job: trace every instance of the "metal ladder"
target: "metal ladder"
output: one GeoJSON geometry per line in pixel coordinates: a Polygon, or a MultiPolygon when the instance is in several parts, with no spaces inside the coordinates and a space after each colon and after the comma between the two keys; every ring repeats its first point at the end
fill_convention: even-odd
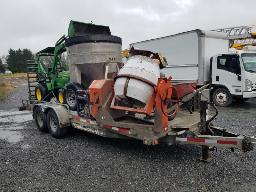
{"type": "Polygon", "coordinates": [[[27,60],[27,74],[28,88],[29,100],[29,104],[33,104],[37,103],[36,101],[35,92],[35,88],[38,84],[37,78],[38,80],[37,71],[37,65],[36,65],[34,60],[27,60]]]}

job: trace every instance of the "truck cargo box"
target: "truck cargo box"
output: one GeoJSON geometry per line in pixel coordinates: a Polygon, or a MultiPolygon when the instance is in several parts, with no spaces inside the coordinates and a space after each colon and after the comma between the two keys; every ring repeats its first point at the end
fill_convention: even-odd
{"type": "Polygon", "coordinates": [[[158,52],[162,54],[167,58],[168,66],[163,69],[163,73],[167,76],[172,76],[174,81],[190,81],[197,82],[198,85],[202,85],[210,81],[210,58],[214,55],[228,52],[229,44],[226,34],[219,32],[208,31],[204,31],[198,29],[190,31],[177,34],[159,38],[147,40],[130,44],[130,47],[134,47],[135,49],[139,49],[148,50],[154,52],[158,52]]]}

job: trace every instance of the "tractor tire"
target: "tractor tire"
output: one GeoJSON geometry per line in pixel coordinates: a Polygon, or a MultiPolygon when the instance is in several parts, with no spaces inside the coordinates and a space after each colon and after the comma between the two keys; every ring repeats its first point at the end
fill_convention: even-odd
{"type": "Polygon", "coordinates": [[[60,125],[58,117],[56,113],[53,109],[50,109],[47,114],[47,122],[48,128],[50,132],[51,135],[56,138],[62,138],[66,136],[68,129],[68,127],[60,127],[60,125]]]}
{"type": "Polygon", "coordinates": [[[85,43],[105,42],[110,43],[122,44],[122,39],[119,37],[111,35],[97,34],[93,34],[95,35],[90,34],[90,35],[77,36],[68,38],[65,42],[66,47],[67,47],[78,44],[85,43]]]}
{"type": "Polygon", "coordinates": [[[76,83],[72,83],[68,85],[67,85],[65,90],[64,99],[64,103],[67,104],[72,111],[76,111],[77,109],[78,103],[77,98],[76,91],[80,89],[84,89],[79,85],[81,84],[76,83]]]}
{"type": "Polygon", "coordinates": [[[47,122],[46,121],[46,117],[44,113],[43,112],[40,107],[36,107],[33,112],[33,114],[37,127],[40,132],[48,132],[47,122]]]}
{"type": "Polygon", "coordinates": [[[62,90],[58,90],[58,94],[57,92],[58,98],[58,102],[62,104],[66,104],[65,97],[65,92],[62,90]]]}
{"type": "Polygon", "coordinates": [[[229,91],[225,88],[218,88],[216,89],[215,89],[212,96],[213,96],[213,101],[215,105],[223,107],[227,107],[227,106],[231,105],[233,98],[232,100],[232,96],[229,91]]]}
{"type": "Polygon", "coordinates": [[[47,94],[47,89],[45,85],[41,84],[38,84],[35,88],[35,94],[36,100],[40,102],[43,101],[48,101],[46,97],[48,93],[47,94]]]}

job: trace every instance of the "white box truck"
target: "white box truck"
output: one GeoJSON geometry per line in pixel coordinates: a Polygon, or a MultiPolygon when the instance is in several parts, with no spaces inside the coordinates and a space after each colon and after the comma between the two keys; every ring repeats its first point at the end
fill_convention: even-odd
{"type": "Polygon", "coordinates": [[[201,86],[210,83],[212,87],[211,95],[214,103],[220,106],[229,106],[234,100],[243,101],[256,96],[256,52],[242,51],[238,52],[238,51],[229,52],[229,41],[227,38],[226,34],[220,32],[204,31],[198,29],[190,31],[164,37],[138,42],[130,44],[130,47],[134,47],[136,49],[149,50],[149,51],[162,53],[167,58],[168,66],[161,71],[167,76],[172,76],[174,81],[183,81],[196,82],[198,86],[201,86]]]}

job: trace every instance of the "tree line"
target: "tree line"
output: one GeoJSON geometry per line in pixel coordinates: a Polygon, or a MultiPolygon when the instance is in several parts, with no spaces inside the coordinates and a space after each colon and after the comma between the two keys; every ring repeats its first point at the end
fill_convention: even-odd
{"type": "Polygon", "coordinates": [[[4,66],[0,57],[0,73],[3,73],[5,71],[4,66]]]}
{"type": "MultiPolygon", "coordinates": [[[[27,60],[32,60],[34,57],[32,51],[28,49],[17,49],[19,50],[10,49],[6,58],[6,62],[9,70],[13,72],[13,73],[22,72],[26,72],[27,66],[27,60]]],[[[1,59],[0,60],[0,72],[4,72],[5,71],[3,63],[1,59]]]]}

